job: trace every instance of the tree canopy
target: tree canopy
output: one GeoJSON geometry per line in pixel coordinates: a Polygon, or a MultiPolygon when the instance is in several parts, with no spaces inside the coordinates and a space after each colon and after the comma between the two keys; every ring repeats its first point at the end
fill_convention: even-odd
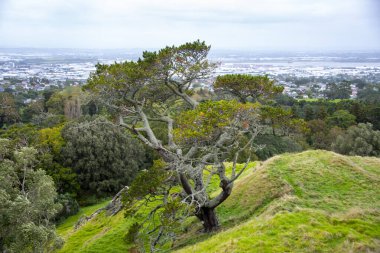
{"type": "Polygon", "coordinates": [[[56,193],[53,180],[42,170],[35,170],[36,155],[37,151],[33,148],[24,147],[19,150],[12,151],[9,139],[0,139],[0,241],[0,251],[5,252],[42,252],[45,250],[51,250],[61,246],[63,242],[55,233],[55,229],[51,222],[57,212],[61,209],[60,205],[55,203],[56,193]]]}
{"type": "Polygon", "coordinates": [[[269,98],[274,96],[282,92],[284,88],[281,86],[276,86],[275,81],[270,79],[267,75],[263,76],[256,76],[245,74],[228,74],[226,75],[218,76],[214,82],[213,87],[216,93],[226,93],[231,95],[237,98],[241,103],[246,103],[250,97],[253,101],[257,101],[258,98],[269,98]]]}
{"type": "Polygon", "coordinates": [[[81,122],[73,122],[66,125],[62,132],[62,136],[66,143],[62,148],[62,158],[66,166],[70,167],[76,172],[82,195],[86,196],[90,193],[102,196],[109,194],[116,193],[125,186],[129,184],[138,170],[144,168],[145,156],[145,151],[142,145],[138,141],[122,131],[122,130],[103,118],[84,120],[81,122]]]}
{"type": "MultiPolygon", "coordinates": [[[[254,139],[261,130],[261,126],[258,114],[260,107],[256,104],[241,104],[235,101],[209,101],[200,103],[191,97],[192,84],[208,77],[216,65],[208,61],[206,57],[211,47],[202,42],[196,41],[178,46],[167,47],[156,52],[144,52],[141,58],[137,61],[130,61],[108,65],[98,65],[95,73],[91,75],[86,88],[93,91],[106,104],[113,110],[114,117],[118,117],[119,125],[127,129],[137,138],[148,146],[157,151],[165,165],[168,177],[162,181],[166,186],[164,191],[160,191],[164,203],[173,203],[178,201],[192,208],[192,213],[199,218],[207,232],[217,229],[219,225],[214,209],[222,203],[231,193],[234,182],[241,174],[248,164],[249,160],[242,170],[237,170],[236,163],[242,151],[255,149],[254,139]],[[220,178],[220,194],[213,197],[209,196],[207,189],[209,177],[216,175],[220,178]],[[167,144],[159,139],[152,128],[152,122],[165,122],[167,130],[167,144]],[[227,175],[224,163],[230,155],[233,150],[233,166],[231,174],[227,175]],[[181,191],[174,199],[170,190],[173,184],[181,187],[181,191]],[[242,142],[240,136],[246,136],[246,141],[242,142]],[[207,169],[209,176],[203,176],[207,169]]],[[[164,226],[151,233],[153,246],[160,240],[164,226]]],[[[160,205],[151,212],[155,212],[167,205],[160,205]]]]}

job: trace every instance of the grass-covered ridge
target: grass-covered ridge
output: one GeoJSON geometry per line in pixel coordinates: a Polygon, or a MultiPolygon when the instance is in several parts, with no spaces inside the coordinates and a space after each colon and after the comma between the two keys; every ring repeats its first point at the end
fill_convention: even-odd
{"type": "Polygon", "coordinates": [[[307,151],[302,153],[277,156],[268,161],[255,173],[241,181],[234,192],[235,196],[241,194],[246,196],[240,199],[230,198],[221,210],[234,210],[233,206],[237,207],[242,210],[252,209],[252,200],[249,191],[256,200],[266,194],[270,198],[262,198],[270,202],[252,212],[251,218],[236,226],[216,234],[204,241],[179,250],[177,252],[378,252],[380,248],[380,159],[363,157],[348,157],[325,151],[307,151]],[[255,188],[255,184],[261,187],[269,184],[270,193],[265,187],[261,193],[255,188]],[[261,173],[260,181],[250,181],[254,176],[261,173]]]}
{"type": "MultiPolygon", "coordinates": [[[[380,159],[364,157],[348,157],[325,151],[307,151],[299,154],[288,154],[275,157],[256,167],[250,168],[236,184],[231,197],[217,209],[223,230],[212,235],[201,235],[197,225],[188,228],[175,245],[178,252],[377,252],[380,248],[380,159]]],[[[124,242],[125,234],[132,221],[125,220],[121,213],[113,217],[99,216],[76,231],[68,229],[68,224],[64,223],[57,230],[65,237],[66,243],[61,252],[94,252],[125,252],[131,246],[124,242]]]]}

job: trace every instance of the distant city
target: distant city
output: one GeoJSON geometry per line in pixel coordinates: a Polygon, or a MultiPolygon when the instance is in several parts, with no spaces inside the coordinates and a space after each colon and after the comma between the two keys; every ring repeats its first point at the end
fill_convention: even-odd
{"type": "MultiPolygon", "coordinates": [[[[285,93],[296,98],[321,98],[328,83],[335,82],[350,81],[352,90],[352,98],[356,96],[357,84],[370,83],[380,83],[380,52],[341,52],[319,53],[259,52],[217,51],[210,51],[209,60],[220,63],[212,78],[201,83],[193,84],[198,87],[204,87],[210,84],[217,75],[240,73],[256,75],[267,75],[285,87],[285,93]]],[[[0,91],[11,90],[32,90],[41,91],[53,86],[63,87],[70,85],[80,85],[86,82],[91,72],[95,70],[95,65],[99,63],[108,64],[128,60],[136,60],[141,54],[142,50],[83,50],[55,49],[0,49],[0,91]]]]}

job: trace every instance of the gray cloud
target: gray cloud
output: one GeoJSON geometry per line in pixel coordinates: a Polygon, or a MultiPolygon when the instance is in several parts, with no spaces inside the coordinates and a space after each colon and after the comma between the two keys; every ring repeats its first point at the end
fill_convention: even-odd
{"type": "Polygon", "coordinates": [[[105,0],[0,0],[0,47],[14,46],[104,48],[151,47],[159,47],[169,44],[174,44],[200,38],[218,48],[298,50],[313,49],[380,49],[379,16],[373,9],[379,7],[379,1],[375,0],[212,0],[205,1],[197,0],[105,0]]]}

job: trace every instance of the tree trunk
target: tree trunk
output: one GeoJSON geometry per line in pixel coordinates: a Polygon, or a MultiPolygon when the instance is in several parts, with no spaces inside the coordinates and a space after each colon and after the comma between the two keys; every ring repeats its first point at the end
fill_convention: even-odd
{"type": "Polygon", "coordinates": [[[202,206],[196,215],[201,221],[202,221],[205,233],[216,231],[219,227],[219,223],[214,208],[203,207],[202,206]]]}

